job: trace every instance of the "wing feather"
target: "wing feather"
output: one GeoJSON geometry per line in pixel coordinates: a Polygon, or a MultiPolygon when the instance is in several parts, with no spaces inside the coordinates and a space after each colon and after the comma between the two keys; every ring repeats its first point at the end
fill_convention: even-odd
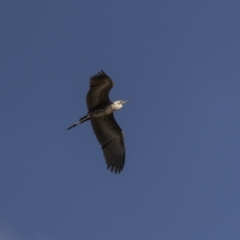
{"type": "Polygon", "coordinates": [[[98,118],[92,118],[91,121],[92,126],[95,134],[98,140],[102,147],[103,153],[106,161],[107,167],[107,168],[116,173],[120,173],[124,166],[125,160],[125,152],[124,139],[122,130],[117,123],[112,113],[111,114],[98,118]]]}
{"type": "Polygon", "coordinates": [[[87,102],[88,111],[92,110],[94,107],[102,105],[108,105],[106,104],[110,103],[109,96],[108,96],[110,91],[114,84],[111,78],[102,70],[97,74],[90,78],[90,88],[87,94],[86,100],[87,102]]]}

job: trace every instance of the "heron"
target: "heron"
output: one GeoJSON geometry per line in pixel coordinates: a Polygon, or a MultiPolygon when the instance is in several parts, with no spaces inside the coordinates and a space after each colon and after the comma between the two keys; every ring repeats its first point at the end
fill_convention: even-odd
{"type": "Polygon", "coordinates": [[[93,130],[99,143],[100,143],[107,166],[107,167],[111,172],[120,173],[123,169],[125,162],[125,153],[124,134],[122,130],[116,121],[114,117],[113,112],[119,110],[124,106],[122,105],[131,101],[129,100],[120,100],[111,102],[109,98],[109,93],[114,84],[111,78],[102,70],[90,78],[90,88],[87,94],[86,99],[88,111],[86,115],[79,119],[79,121],[73,124],[67,128],[69,130],[74,127],[75,127],[84,122],[90,120],[93,130]]]}

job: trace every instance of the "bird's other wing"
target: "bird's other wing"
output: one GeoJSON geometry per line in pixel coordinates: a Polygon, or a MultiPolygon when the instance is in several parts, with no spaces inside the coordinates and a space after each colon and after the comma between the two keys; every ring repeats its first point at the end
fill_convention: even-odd
{"type": "Polygon", "coordinates": [[[108,97],[109,92],[113,86],[113,81],[108,77],[104,71],[100,71],[99,73],[90,78],[90,89],[87,94],[86,101],[87,99],[87,103],[88,111],[92,110],[93,108],[99,105],[108,105],[106,104],[110,103],[109,96],[108,97]]]}
{"type": "Polygon", "coordinates": [[[95,134],[98,140],[102,147],[103,152],[106,160],[107,168],[116,173],[120,173],[124,166],[125,160],[125,153],[124,138],[122,129],[120,128],[115,119],[112,113],[103,117],[95,118],[91,118],[91,123],[95,134]]]}

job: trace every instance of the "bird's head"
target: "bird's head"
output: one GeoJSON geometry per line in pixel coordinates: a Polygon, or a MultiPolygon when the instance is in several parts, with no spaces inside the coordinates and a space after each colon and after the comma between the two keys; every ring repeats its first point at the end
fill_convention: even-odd
{"type": "Polygon", "coordinates": [[[123,103],[124,104],[132,101],[129,100],[120,100],[113,102],[112,107],[113,105],[114,110],[118,110],[122,108],[123,107],[123,103]]]}

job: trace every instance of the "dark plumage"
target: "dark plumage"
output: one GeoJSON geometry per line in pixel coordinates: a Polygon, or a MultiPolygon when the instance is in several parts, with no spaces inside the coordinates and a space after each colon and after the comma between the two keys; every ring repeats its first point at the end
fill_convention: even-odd
{"type": "Polygon", "coordinates": [[[102,148],[105,159],[106,160],[107,168],[116,173],[120,173],[124,167],[125,159],[125,154],[124,137],[122,129],[119,126],[114,118],[113,111],[121,109],[124,103],[128,102],[130,101],[126,101],[120,100],[112,103],[109,98],[109,93],[114,84],[112,80],[107,75],[104,71],[102,71],[90,78],[90,88],[87,94],[86,98],[88,110],[88,114],[82,118],[76,123],[67,128],[70,129],[88,120],[90,120],[94,132],[102,148]]]}

